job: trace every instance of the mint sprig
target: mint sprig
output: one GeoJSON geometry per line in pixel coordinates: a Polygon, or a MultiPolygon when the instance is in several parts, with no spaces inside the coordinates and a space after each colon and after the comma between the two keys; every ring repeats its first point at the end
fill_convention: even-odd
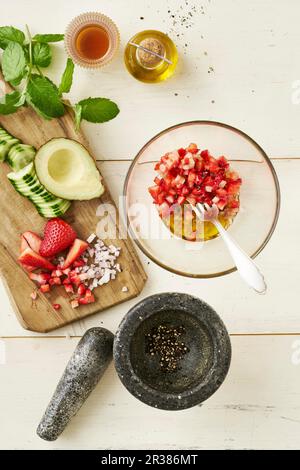
{"type": "Polygon", "coordinates": [[[22,105],[29,105],[41,116],[47,120],[64,116],[67,107],[72,107],[74,114],[74,123],[77,131],[83,119],[93,123],[103,123],[116,117],[119,112],[118,106],[112,101],[106,98],[87,98],[74,105],[70,104],[63,95],[70,92],[72,86],[75,65],[69,57],[58,88],[40,69],[47,68],[52,62],[52,53],[50,43],[61,42],[64,38],[64,34],[37,34],[32,38],[29,30],[26,25],[26,35],[21,31],[11,26],[0,27],[0,46],[3,50],[2,59],[2,71],[5,79],[13,86],[19,86],[18,90],[4,96],[0,101],[0,114],[10,114],[16,112],[22,105]]]}

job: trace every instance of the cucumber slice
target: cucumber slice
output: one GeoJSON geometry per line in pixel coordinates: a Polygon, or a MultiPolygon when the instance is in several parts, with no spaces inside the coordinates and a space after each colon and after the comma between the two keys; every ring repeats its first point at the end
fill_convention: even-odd
{"type": "Polygon", "coordinates": [[[18,139],[14,137],[10,134],[4,129],[0,127],[0,161],[2,162],[6,160],[9,151],[11,147],[21,142],[18,139]]]}
{"type": "MultiPolygon", "coordinates": [[[[36,154],[36,150],[33,146],[25,144],[17,144],[10,148],[7,157],[7,162],[11,167],[15,171],[19,171],[33,161],[36,154]]],[[[1,136],[0,139],[1,141],[1,136]]]]}
{"type": "Polygon", "coordinates": [[[4,162],[6,159],[10,149],[15,145],[19,143],[19,140],[10,136],[8,136],[2,135],[0,139],[0,162],[4,162]]]}
{"type": "Polygon", "coordinates": [[[62,216],[69,208],[71,204],[71,201],[59,198],[47,191],[47,190],[39,181],[35,171],[34,163],[32,162],[17,172],[12,172],[7,175],[9,180],[16,190],[23,196],[28,198],[35,206],[40,214],[41,215],[46,218],[50,218],[62,216]]]}

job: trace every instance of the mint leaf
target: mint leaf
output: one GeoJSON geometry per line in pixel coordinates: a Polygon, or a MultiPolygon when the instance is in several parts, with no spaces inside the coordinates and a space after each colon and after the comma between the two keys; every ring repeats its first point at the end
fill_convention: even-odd
{"type": "Polygon", "coordinates": [[[65,114],[65,109],[59,95],[58,89],[54,83],[46,77],[42,77],[36,74],[33,74],[30,79],[27,89],[27,100],[40,114],[49,119],[57,117],[60,117],[65,114]]]}
{"type": "Polygon", "coordinates": [[[5,80],[9,82],[12,81],[17,80],[24,76],[26,69],[26,60],[24,51],[22,47],[19,43],[15,42],[10,42],[6,48],[3,53],[2,60],[2,69],[4,76],[5,80]]]}
{"type": "Polygon", "coordinates": [[[18,107],[22,106],[23,105],[25,100],[24,95],[21,95],[18,91],[14,91],[14,92],[7,94],[2,98],[0,100],[0,114],[2,115],[6,115],[11,114],[17,111],[18,107]]]}
{"type": "Polygon", "coordinates": [[[25,40],[25,36],[23,32],[11,26],[3,26],[5,27],[0,27],[0,48],[5,49],[10,42],[16,42],[20,44],[22,46],[25,40]]]}
{"type": "Polygon", "coordinates": [[[114,118],[118,115],[119,111],[118,107],[115,103],[108,99],[104,98],[90,98],[83,100],[78,103],[82,108],[82,112],[81,114],[82,118],[90,122],[97,123],[102,123],[110,120],[114,118]]]}
{"type": "Polygon", "coordinates": [[[34,43],[33,46],[33,64],[39,67],[48,67],[50,64],[52,59],[52,55],[50,47],[47,43],[34,43]]]}
{"type": "Polygon", "coordinates": [[[64,40],[64,34],[38,34],[33,37],[33,40],[38,42],[41,43],[46,43],[59,42],[64,40]]]}
{"type": "Polygon", "coordinates": [[[59,88],[59,90],[60,94],[65,93],[69,93],[70,90],[72,85],[73,80],[74,64],[73,62],[69,57],[67,61],[66,67],[62,76],[61,81],[59,88]]]}
{"type": "Polygon", "coordinates": [[[77,103],[74,107],[75,117],[75,128],[77,132],[79,130],[82,118],[82,106],[78,104],[77,103]]]}

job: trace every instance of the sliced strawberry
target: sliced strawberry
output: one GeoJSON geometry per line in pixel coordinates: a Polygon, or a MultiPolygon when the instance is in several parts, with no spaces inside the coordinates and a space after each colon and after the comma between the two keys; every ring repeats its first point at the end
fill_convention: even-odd
{"type": "Polygon", "coordinates": [[[26,248],[20,256],[19,255],[18,261],[23,264],[25,264],[31,266],[35,266],[36,268],[40,268],[52,271],[53,270],[55,269],[55,266],[50,262],[46,259],[37,253],[35,252],[30,248],[26,248]]]}
{"type": "Polygon", "coordinates": [[[52,305],[55,310],[59,310],[61,307],[61,305],[57,303],[55,303],[52,305]]]}
{"type": "Polygon", "coordinates": [[[62,269],[65,269],[72,265],[74,262],[76,260],[86,251],[89,246],[85,241],[79,239],[75,239],[70,249],[62,269]]]}
{"type": "Polygon", "coordinates": [[[44,293],[50,292],[50,285],[48,284],[43,284],[42,286],[41,284],[40,291],[44,293]]]}
{"type": "Polygon", "coordinates": [[[186,151],[184,148],[180,148],[178,151],[178,153],[181,158],[185,156],[187,152],[186,151]]]}
{"type": "Polygon", "coordinates": [[[42,239],[35,233],[31,231],[25,231],[21,236],[21,254],[26,248],[30,248],[37,253],[39,253],[40,248],[42,241],[42,239]]]}
{"type": "Polygon", "coordinates": [[[29,275],[30,279],[36,282],[41,285],[46,284],[48,283],[51,277],[50,274],[46,273],[42,273],[38,274],[34,273],[30,273],[29,275]]]}
{"type": "Polygon", "coordinates": [[[22,263],[21,264],[23,268],[24,269],[29,272],[31,272],[37,269],[35,266],[25,265],[27,264],[22,263]]]}
{"type": "Polygon", "coordinates": [[[47,222],[44,232],[44,237],[39,251],[42,256],[50,257],[53,256],[67,248],[73,243],[77,236],[76,232],[74,231],[72,227],[63,220],[59,218],[53,218],[47,222]]]}

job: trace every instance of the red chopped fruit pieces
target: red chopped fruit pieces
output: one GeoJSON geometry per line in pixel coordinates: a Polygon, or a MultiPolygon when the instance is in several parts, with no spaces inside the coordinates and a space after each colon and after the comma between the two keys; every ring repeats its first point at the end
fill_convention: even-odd
{"type": "Polygon", "coordinates": [[[65,287],[65,290],[67,293],[74,294],[74,289],[72,285],[71,284],[67,284],[63,287],[65,287]]]}
{"type": "Polygon", "coordinates": [[[73,228],[63,220],[59,218],[54,218],[47,222],[44,232],[44,238],[41,244],[40,251],[39,251],[42,256],[50,257],[53,256],[69,247],[74,241],[76,239],[77,235],[73,228]]]}
{"type": "Polygon", "coordinates": [[[69,267],[86,251],[89,246],[89,244],[88,243],[84,241],[79,239],[75,239],[75,240],[70,248],[69,252],[62,268],[63,269],[65,269],[69,267]]]}
{"type": "Polygon", "coordinates": [[[52,305],[55,310],[59,310],[61,307],[61,305],[57,303],[55,303],[52,305]]]}
{"type": "Polygon", "coordinates": [[[19,257],[18,259],[20,263],[38,268],[45,269],[51,271],[55,269],[55,266],[50,262],[46,259],[37,253],[35,252],[30,248],[26,248],[23,252],[19,257]]]}
{"type": "Polygon", "coordinates": [[[41,284],[40,291],[44,293],[50,292],[50,285],[48,284],[43,284],[42,286],[41,284]]]}
{"type": "Polygon", "coordinates": [[[72,300],[71,303],[70,302],[72,308],[74,309],[78,307],[79,307],[79,303],[78,300],[72,300]]]}
{"type": "Polygon", "coordinates": [[[82,296],[83,295],[86,293],[86,286],[85,288],[84,284],[80,284],[78,287],[78,295],[82,296]]]}
{"type": "Polygon", "coordinates": [[[21,236],[21,254],[25,249],[30,248],[37,253],[39,253],[40,248],[42,241],[42,240],[38,235],[33,232],[29,231],[25,231],[21,236]]]}
{"type": "Polygon", "coordinates": [[[56,285],[61,285],[62,283],[61,279],[58,277],[51,277],[49,281],[49,283],[51,286],[56,285]]]}
{"type": "Polygon", "coordinates": [[[36,282],[41,285],[46,284],[48,283],[51,277],[51,275],[47,273],[38,273],[40,274],[34,273],[30,273],[29,275],[30,279],[36,282]]]}
{"type": "Polygon", "coordinates": [[[153,179],[155,184],[148,189],[162,217],[167,216],[172,210],[172,206],[177,204],[181,205],[187,202],[192,204],[201,203],[216,204],[221,211],[225,209],[237,209],[240,189],[242,181],[237,172],[231,169],[228,161],[225,156],[214,158],[207,149],[200,151],[197,145],[192,142],[186,149],[182,148],[176,151],[170,152],[164,155],[159,162],[155,164],[155,169],[160,174],[153,179]]]}

